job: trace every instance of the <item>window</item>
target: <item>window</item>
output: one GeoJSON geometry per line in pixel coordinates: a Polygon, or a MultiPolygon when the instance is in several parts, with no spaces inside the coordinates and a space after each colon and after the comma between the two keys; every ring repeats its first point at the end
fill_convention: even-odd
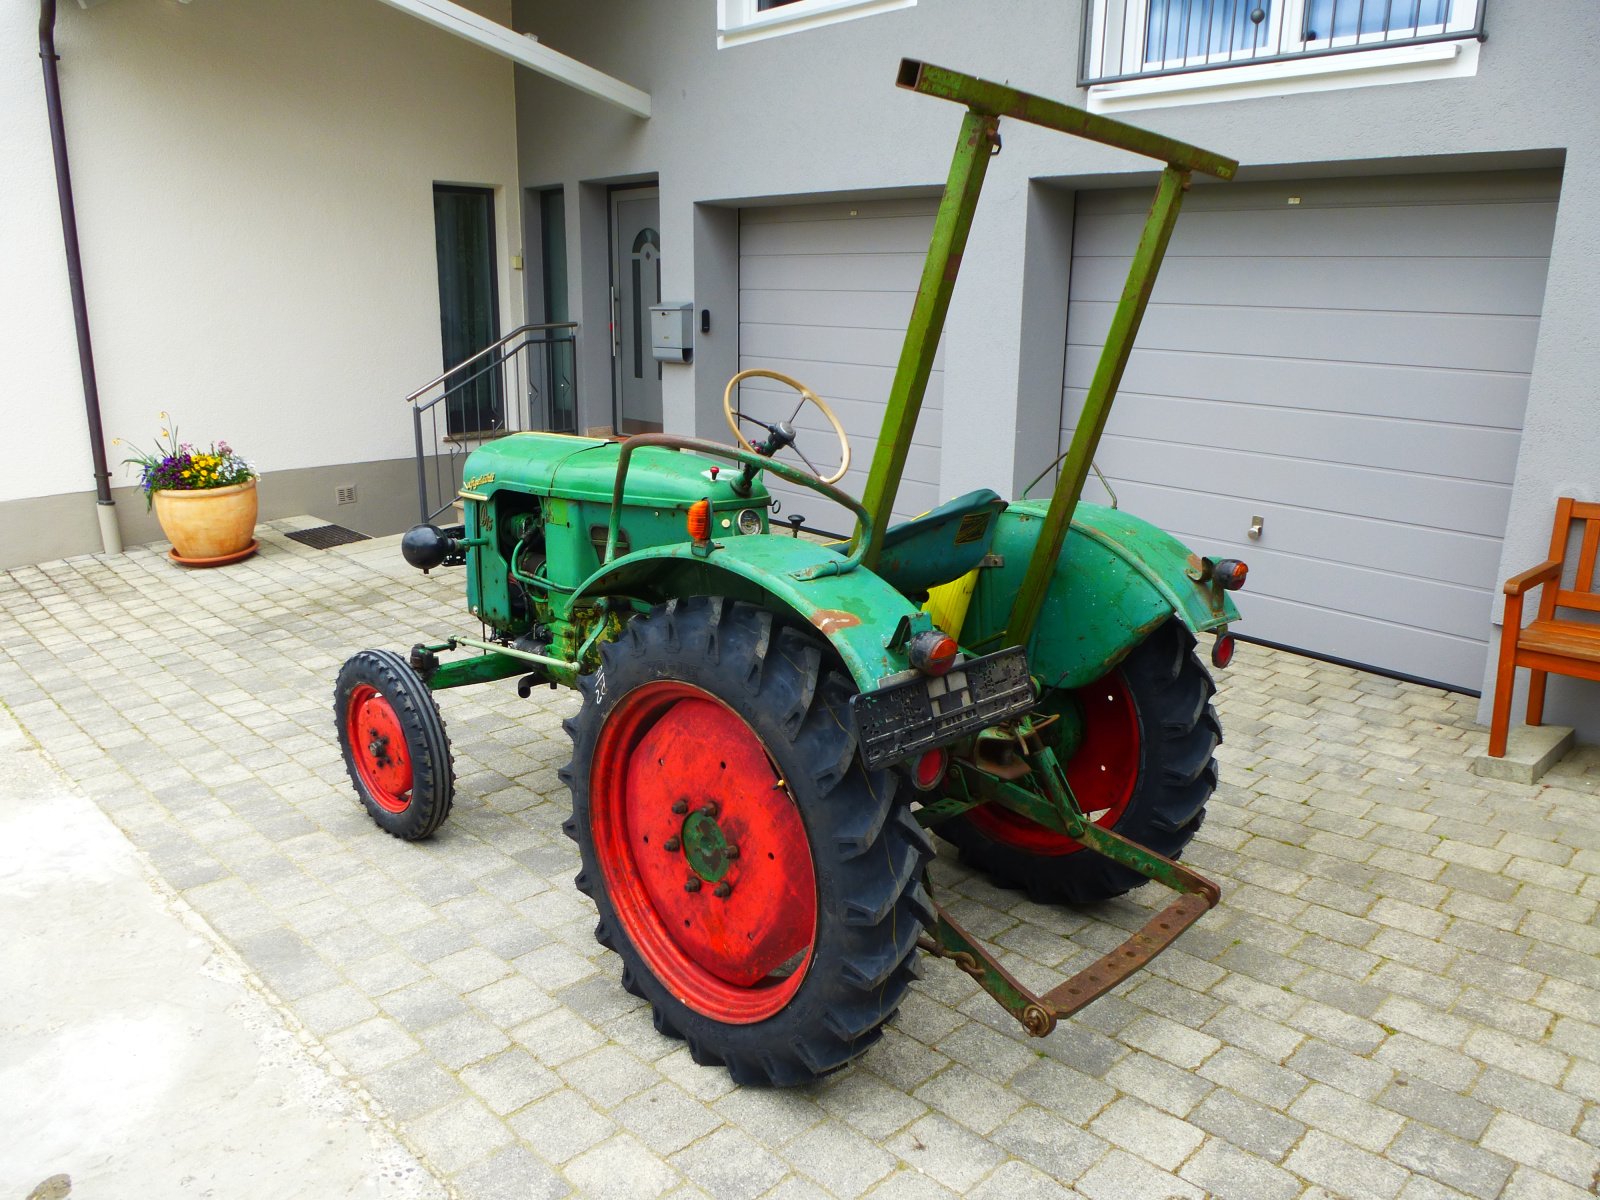
{"type": "Polygon", "coordinates": [[[917,0],[718,0],[718,46],[724,47],[913,6],[917,0]]]}
{"type": "Polygon", "coordinates": [[[1393,69],[1415,72],[1421,64],[1437,64],[1439,74],[1471,74],[1476,64],[1475,45],[1465,51],[1466,40],[1481,38],[1483,0],[1088,0],[1082,84],[1091,87],[1090,108],[1109,107],[1095,101],[1157,95],[1251,83],[1342,76],[1350,81],[1316,86],[1353,86],[1358,83],[1400,81],[1401,76],[1380,77],[1372,73],[1393,69]]]}

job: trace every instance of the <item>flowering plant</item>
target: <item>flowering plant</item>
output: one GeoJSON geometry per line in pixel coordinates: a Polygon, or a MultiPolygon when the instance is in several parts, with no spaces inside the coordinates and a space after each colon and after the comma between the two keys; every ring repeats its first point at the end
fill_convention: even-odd
{"type": "Polygon", "coordinates": [[[256,477],[255,468],[224,441],[217,442],[203,450],[190,443],[178,441],[177,425],[164,410],[161,414],[164,425],[154,450],[138,452],[122,461],[140,469],[139,485],[146,495],[147,508],[153,503],[153,494],[161,489],[194,490],[218,488],[244,483],[256,477]]]}

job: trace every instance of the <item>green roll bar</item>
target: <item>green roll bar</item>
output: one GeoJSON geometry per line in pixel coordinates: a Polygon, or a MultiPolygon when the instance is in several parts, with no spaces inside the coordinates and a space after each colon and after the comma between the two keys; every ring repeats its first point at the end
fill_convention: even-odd
{"type": "Polygon", "coordinates": [[[900,65],[898,86],[967,106],[891,391],[862,502],[869,517],[856,532],[856,546],[866,567],[875,568],[922,403],[990,157],[999,150],[999,119],[1007,117],[1150,157],[1166,164],[1099,361],[1035,547],[1008,621],[1004,645],[1025,644],[1031,636],[1172,232],[1192,171],[1229,180],[1238,169],[1236,160],[1108,118],[975,77],[906,58],[900,65]]]}

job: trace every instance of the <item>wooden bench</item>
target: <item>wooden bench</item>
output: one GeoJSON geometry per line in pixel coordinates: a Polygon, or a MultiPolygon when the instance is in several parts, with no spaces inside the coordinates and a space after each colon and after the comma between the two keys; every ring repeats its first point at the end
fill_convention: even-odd
{"type": "Polygon", "coordinates": [[[1519,666],[1531,669],[1526,721],[1532,727],[1542,723],[1547,675],[1552,672],[1600,682],[1600,622],[1556,618],[1558,608],[1600,614],[1600,596],[1595,590],[1597,552],[1600,548],[1600,503],[1581,503],[1564,496],[1557,505],[1548,560],[1505,581],[1506,600],[1488,749],[1489,757],[1505,756],[1515,671],[1519,666]],[[1583,528],[1572,589],[1561,587],[1573,522],[1583,528]],[[1535,588],[1542,589],[1536,619],[1522,627],[1523,595],[1535,588]]]}

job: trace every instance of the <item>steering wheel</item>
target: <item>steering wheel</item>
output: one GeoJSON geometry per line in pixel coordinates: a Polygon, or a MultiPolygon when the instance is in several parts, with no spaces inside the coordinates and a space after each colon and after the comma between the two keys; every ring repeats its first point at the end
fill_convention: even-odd
{"type": "Polygon", "coordinates": [[[746,450],[769,458],[788,446],[823,483],[836,484],[847,472],[851,459],[850,447],[845,430],[828,404],[808,387],[791,377],[769,369],[753,368],[738,372],[729,382],[724,394],[724,410],[729,426],[739,445],[746,450]],[[770,378],[786,385],[800,394],[800,400],[790,417],[770,424],[744,413],[734,405],[736,386],[742,381],[751,377],[770,378]],[[840,439],[841,459],[837,470],[826,477],[795,444],[797,435],[792,423],[807,402],[816,406],[827,420],[840,439]],[[769,435],[760,445],[753,445],[744,435],[739,426],[740,421],[758,425],[769,435]]]}

